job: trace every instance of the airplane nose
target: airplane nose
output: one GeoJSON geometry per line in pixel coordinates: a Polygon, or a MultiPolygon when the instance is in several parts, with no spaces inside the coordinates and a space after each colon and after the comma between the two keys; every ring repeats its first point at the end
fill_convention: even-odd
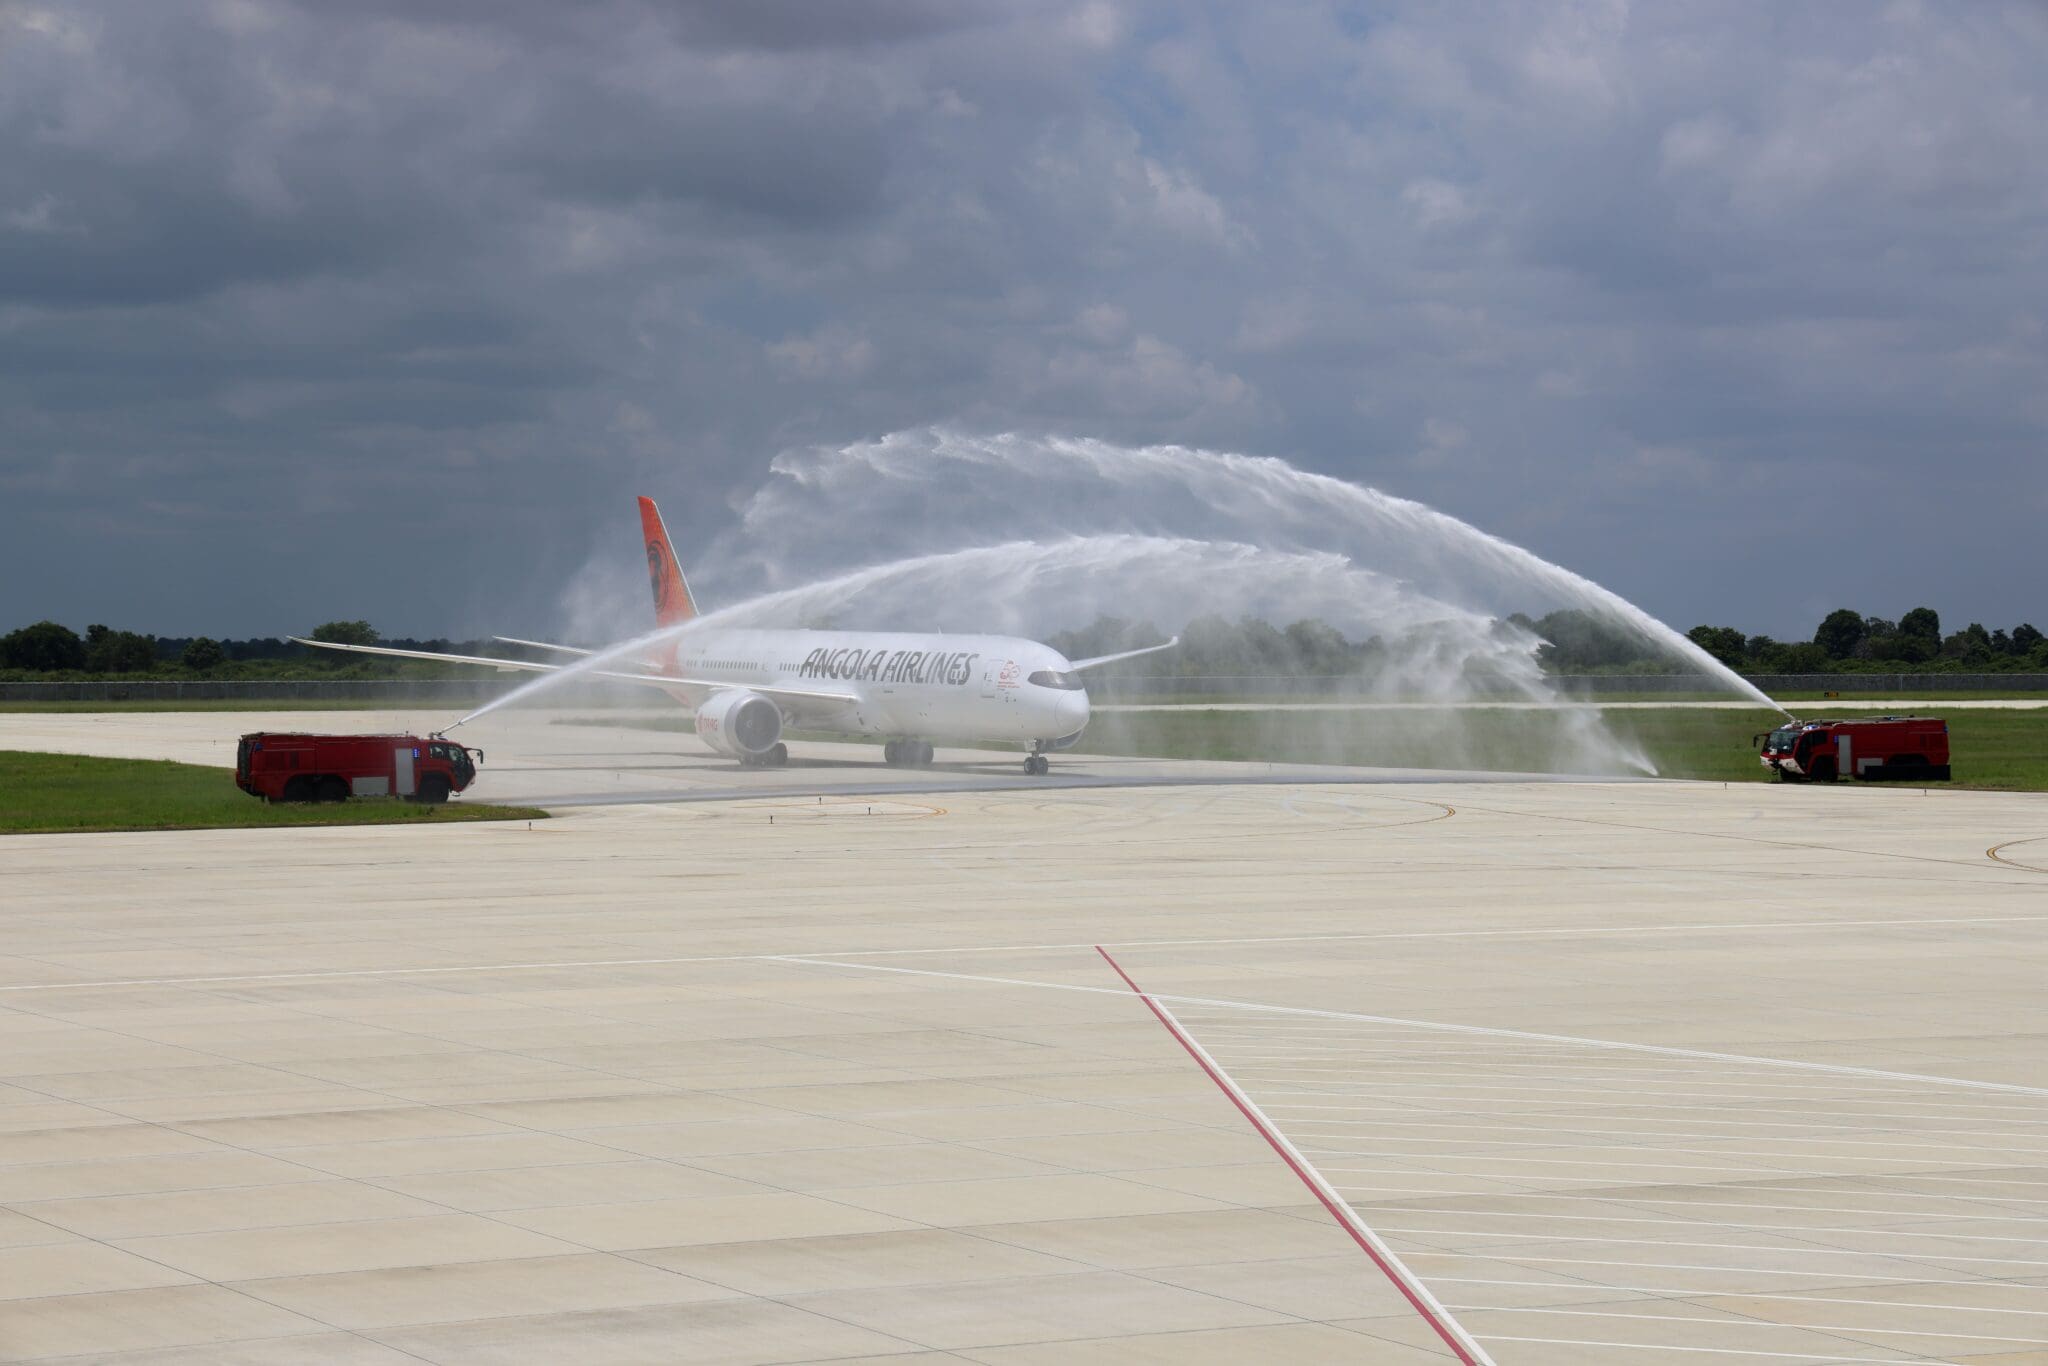
{"type": "Polygon", "coordinates": [[[1063,736],[1077,732],[1085,727],[1090,717],[1090,704],[1086,691],[1076,691],[1062,695],[1056,704],[1055,715],[1063,736]]]}

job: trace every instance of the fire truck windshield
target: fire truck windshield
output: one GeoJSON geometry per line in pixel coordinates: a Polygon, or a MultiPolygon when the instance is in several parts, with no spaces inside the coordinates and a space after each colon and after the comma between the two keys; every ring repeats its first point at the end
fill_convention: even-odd
{"type": "Polygon", "coordinates": [[[1765,749],[1772,751],[1781,751],[1790,749],[1795,733],[1790,729],[1778,729],[1770,733],[1765,742],[1765,749]]]}

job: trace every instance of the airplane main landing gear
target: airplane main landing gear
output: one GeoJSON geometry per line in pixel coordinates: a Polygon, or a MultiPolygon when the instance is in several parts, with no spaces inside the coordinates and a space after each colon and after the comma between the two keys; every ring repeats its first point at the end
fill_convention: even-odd
{"type": "Polygon", "coordinates": [[[744,767],[782,767],[788,764],[788,751],[785,744],[778,742],[758,754],[742,754],[740,761],[744,767]]]}
{"type": "Polygon", "coordinates": [[[933,763],[934,747],[928,742],[913,740],[892,740],[885,743],[884,752],[886,762],[893,766],[921,767],[933,763]]]}
{"type": "Polygon", "coordinates": [[[1044,776],[1048,774],[1050,769],[1049,759],[1042,754],[1035,753],[1026,757],[1023,763],[1024,771],[1028,776],[1044,776]]]}

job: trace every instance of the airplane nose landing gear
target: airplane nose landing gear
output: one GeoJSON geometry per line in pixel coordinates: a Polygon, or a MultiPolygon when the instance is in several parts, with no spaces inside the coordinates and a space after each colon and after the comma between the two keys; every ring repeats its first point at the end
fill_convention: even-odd
{"type": "Polygon", "coordinates": [[[1050,768],[1049,760],[1044,754],[1034,753],[1025,758],[1023,762],[1024,772],[1030,776],[1044,776],[1049,774],[1050,768]]]}

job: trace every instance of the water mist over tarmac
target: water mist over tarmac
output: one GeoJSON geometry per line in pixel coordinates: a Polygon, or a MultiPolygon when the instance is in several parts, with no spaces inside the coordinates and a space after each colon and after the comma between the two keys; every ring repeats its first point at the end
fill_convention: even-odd
{"type": "MultiPolygon", "coordinates": [[[[683,549],[701,600],[741,599],[689,623],[639,636],[530,682],[462,719],[467,721],[603,669],[638,670],[692,632],[720,626],[800,626],[1005,632],[1039,638],[1110,615],[1175,631],[1201,615],[1253,616],[1281,625],[1310,617],[1382,646],[1360,692],[1449,703],[1479,698],[1562,703],[1536,660],[1541,640],[1503,617],[1565,606],[1587,612],[1738,696],[1775,704],[1679,634],[1599,585],[1432,508],[1267,459],[1173,447],[1125,448],[1090,439],[970,436],[927,428],[846,447],[787,453],[772,463],[770,479],[742,503],[738,525],[699,557],[683,549]]],[[[1545,766],[1576,771],[1652,771],[1647,759],[1606,732],[1593,709],[1563,709],[1545,766]]],[[[1438,731],[1462,763],[1485,759],[1458,745],[1460,724],[1448,711],[1435,721],[1403,720],[1438,731]]]]}

